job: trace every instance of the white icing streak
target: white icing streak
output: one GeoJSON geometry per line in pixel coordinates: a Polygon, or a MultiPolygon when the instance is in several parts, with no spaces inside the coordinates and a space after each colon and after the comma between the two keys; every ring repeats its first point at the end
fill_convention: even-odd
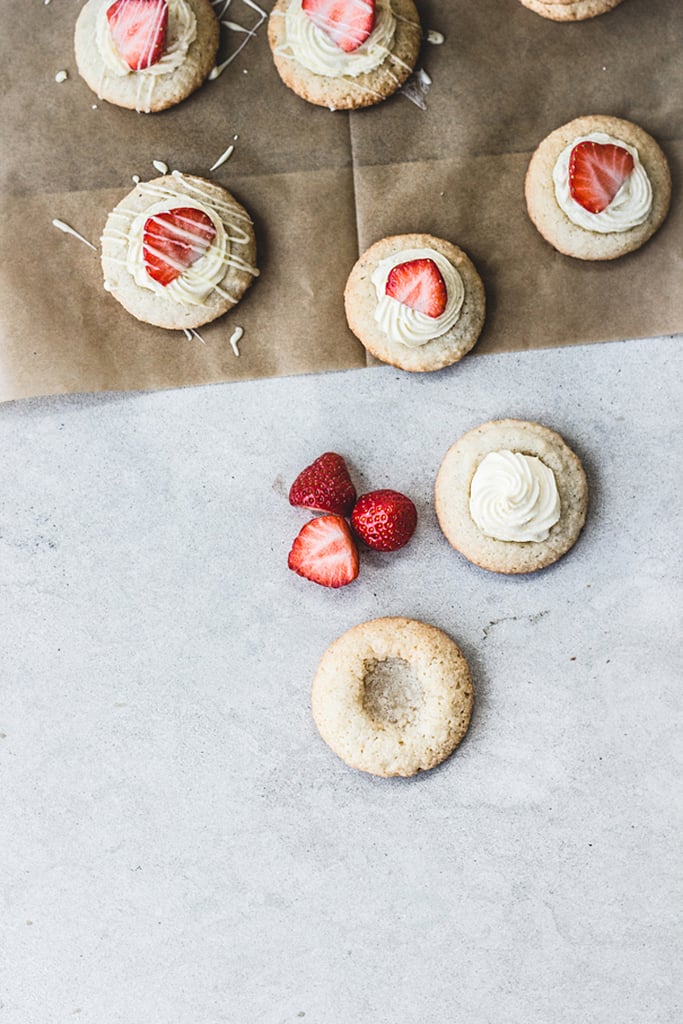
{"type": "Polygon", "coordinates": [[[268,15],[254,0],[242,0],[242,3],[257,14],[258,19],[255,25],[250,28],[244,27],[233,21],[224,21],[223,17],[231,5],[232,0],[211,0],[213,6],[220,9],[217,13],[220,21],[230,30],[241,33],[245,36],[237,48],[221,63],[213,68],[209,75],[209,80],[216,80],[241,52],[247,44],[256,34],[268,15]]]}
{"type": "Polygon", "coordinates": [[[167,174],[169,169],[165,162],[158,160],[153,160],[152,165],[158,172],[164,175],[167,174]]]}
{"type": "Polygon", "coordinates": [[[52,221],[53,226],[64,233],[73,236],[79,240],[94,251],[98,251],[95,245],[94,245],[83,236],[63,221],[54,218],[52,221]]]}
{"type": "Polygon", "coordinates": [[[235,356],[239,357],[240,353],[238,348],[238,344],[244,334],[244,330],[241,326],[237,326],[230,337],[229,341],[235,356]]]}
{"type": "Polygon", "coordinates": [[[224,164],[230,157],[234,151],[235,146],[231,144],[227,148],[222,154],[215,162],[210,168],[210,171],[214,171],[224,164]]]}

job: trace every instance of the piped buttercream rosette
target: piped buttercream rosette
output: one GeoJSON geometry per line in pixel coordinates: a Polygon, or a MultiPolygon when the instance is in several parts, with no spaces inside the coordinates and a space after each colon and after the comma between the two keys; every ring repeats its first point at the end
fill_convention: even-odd
{"type": "Polygon", "coordinates": [[[380,328],[390,340],[410,347],[420,347],[443,335],[452,328],[458,319],[464,302],[465,288],[459,272],[447,258],[434,249],[426,248],[403,250],[379,262],[372,275],[372,282],[376,290],[377,302],[373,317],[380,328]],[[443,312],[437,317],[431,316],[387,294],[387,282],[394,268],[420,260],[430,260],[436,265],[445,285],[446,303],[443,312]]]}

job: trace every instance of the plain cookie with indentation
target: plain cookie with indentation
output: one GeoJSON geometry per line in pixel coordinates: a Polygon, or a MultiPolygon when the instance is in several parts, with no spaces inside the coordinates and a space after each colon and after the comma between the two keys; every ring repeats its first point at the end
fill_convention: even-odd
{"type": "Polygon", "coordinates": [[[473,685],[468,665],[461,651],[451,638],[434,626],[403,617],[387,617],[364,622],[342,635],[325,652],[314,678],[312,690],[313,716],[322,738],[345,763],[362,771],[385,777],[408,776],[430,769],[447,758],[460,743],[468,729],[474,698],[473,685]]]}
{"type": "MultiPolygon", "coordinates": [[[[438,471],[435,487],[435,508],[440,527],[451,545],[473,563],[492,572],[513,574],[533,572],[554,563],[574,545],[585,523],[588,501],[587,481],[580,460],[557,432],[535,422],[507,419],[485,423],[465,434],[449,449],[438,471]],[[559,516],[542,540],[522,541],[496,538],[488,533],[475,520],[471,501],[473,480],[485,458],[491,454],[503,452],[523,455],[539,461],[554,477],[559,505],[559,516]]],[[[526,479],[527,466],[518,471],[515,465],[493,488],[488,480],[482,499],[483,508],[487,515],[500,523],[502,517],[523,515],[531,526],[538,485],[532,477],[526,479]]]]}
{"type": "Polygon", "coordinates": [[[413,0],[377,0],[374,27],[368,39],[352,52],[346,52],[323,34],[301,7],[301,0],[277,0],[269,18],[268,37],[275,65],[282,80],[293,92],[308,102],[334,110],[363,108],[381,102],[399,89],[414,71],[423,35],[418,13],[413,0]]]}
{"type": "Polygon", "coordinates": [[[165,49],[159,61],[141,70],[131,70],[122,59],[112,39],[107,20],[107,12],[113,5],[113,0],[89,0],[80,11],[75,30],[75,53],[79,73],[99,98],[115,105],[145,113],[162,111],[181,102],[198,88],[208,77],[215,65],[219,42],[219,21],[209,0],[168,0],[168,26],[165,49]]]}

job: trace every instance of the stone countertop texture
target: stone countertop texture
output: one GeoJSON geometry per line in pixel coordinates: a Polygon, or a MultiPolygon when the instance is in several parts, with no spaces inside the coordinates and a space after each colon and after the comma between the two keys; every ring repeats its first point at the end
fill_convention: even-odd
{"type": "Polygon", "coordinates": [[[614,1024],[673,1024],[682,1008],[675,985],[681,824],[681,341],[677,337],[466,359],[460,366],[433,376],[411,377],[389,368],[155,393],[74,396],[0,406],[0,632],[0,766],[3,806],[0,1024],[614,1024]],[[454,756],[438,769],[411,780],[381,780],[350,770],[321,742],[310,716],[310,684],[319,659],[333,638],[362,620],[393,613],[424,619],[452,634],[471,662],[477,697],[470,733],[454,756]],[[584,460],[592,495],[587,525],[576,547],[552,568],[533,576],[507,579],[475,568],[450,548],[436,525],[431,488],[442,457],[455,438],[485,420],[510,416],[538,420],[558,430],[584,460]],[[342,591],[327,591],[287,572],[287,551],[308,514],[287,504],[288,486],[302,467],[330,448],[346,456],[359,491],[392,486],[415,499],[421,519],[409,547],[393,555],[363,552],[360,578],[342,591]]]}

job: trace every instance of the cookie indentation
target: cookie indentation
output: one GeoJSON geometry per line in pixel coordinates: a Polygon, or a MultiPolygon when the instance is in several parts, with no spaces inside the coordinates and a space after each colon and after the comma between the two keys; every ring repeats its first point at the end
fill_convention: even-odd
{"type": "Polygon", "coordinates": [[[422,685],[406,660],[399,658],[387,658],[382,660],[373,659],[364,663],[364,677],[363,710],[379,726],[388,725],[401,727],[414,724],[423,701],[422,685]]]}

